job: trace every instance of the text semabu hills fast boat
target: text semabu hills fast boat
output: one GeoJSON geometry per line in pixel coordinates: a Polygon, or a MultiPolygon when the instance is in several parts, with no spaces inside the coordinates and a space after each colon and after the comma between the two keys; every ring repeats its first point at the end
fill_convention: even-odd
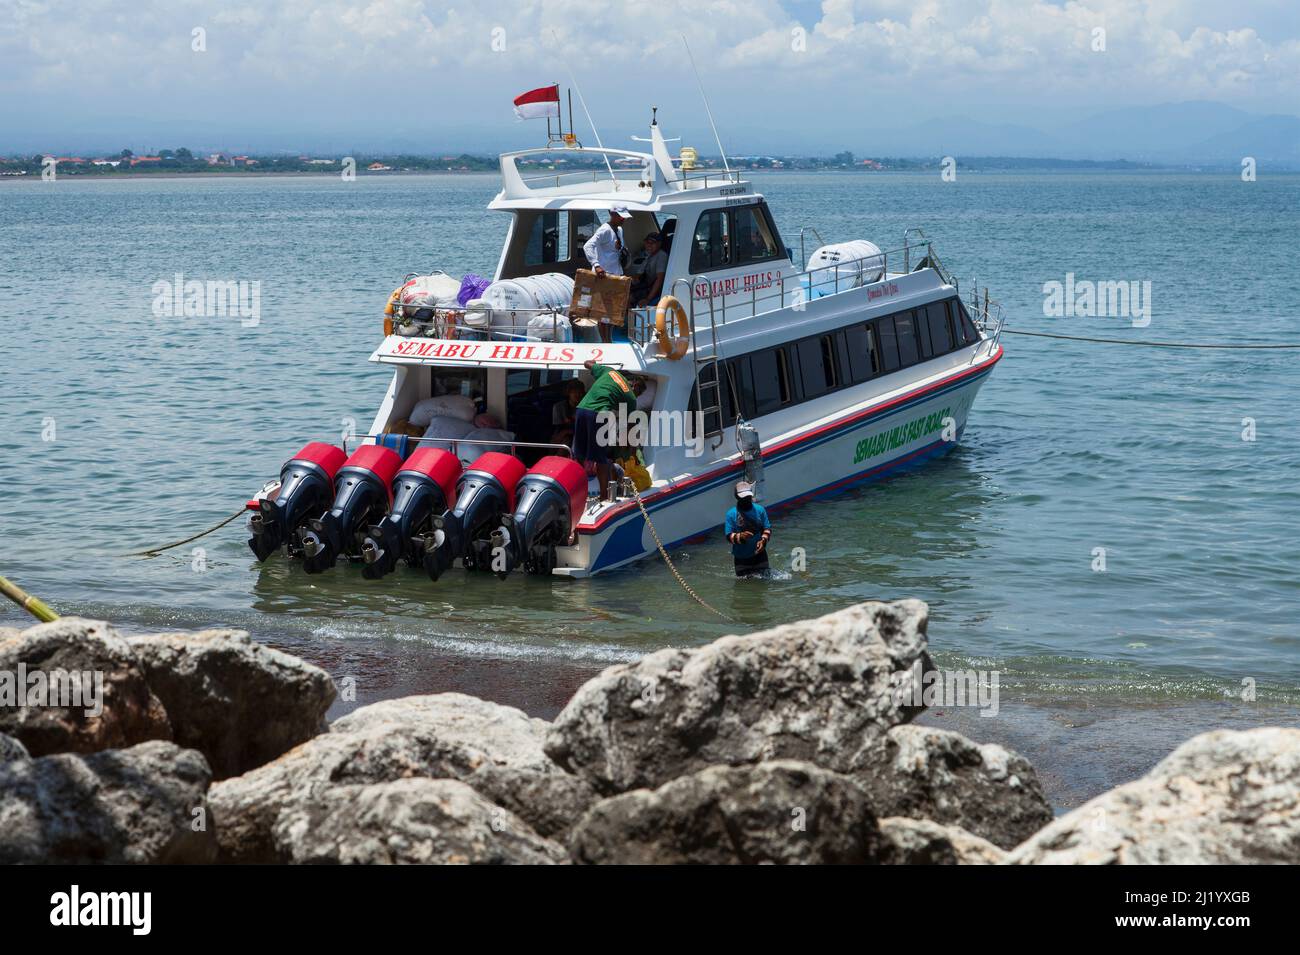
{"type": "Polygon", "coordinates": [[[388,301],[383,338],[369,360],[393,367],[391,383],[367,435],[354,447],[311,442],[249,504],[252,549],[260,560],[279,550],[318,573],[343,559],[361,562],[366,577],[382,576],[405,562],[436,579],[456,563],[473,570],[585,576],[619,568],[719,527],[740,478],[755,482],[765,506],[780,508],[853,487],[944,454],[960,440],[979,389],[1001,357],[1001,311],[973,293],[967,302],[923,236],[891,252],[863,240],[821,246],[804,257],[804,231],[798,237],[799,266],[763,198],[737,171],[693,168],[691,157],[673,159],[657,122],[651,122],[649,153],[582,147],[572,138],[501,156],[502,189],[488,207],[511,216],[505,244],[490,285],[440,274],[409,277],[388,301]],[[625,334],[600,336],[575,319],[574,276],[589,266],[582,246],[613,206],[627,207],[622,247],[640,250],[645,234],[659,232],[668,263],[660,299],[627,312],[625,334]],[[591,383],[588,359],[649,382],[624,443],[638,449],[611,488],[597,488],[570,454],[564,426],[567,389],[591,383]],[[533,173],[554,160],[575,172],[533,173]]]}

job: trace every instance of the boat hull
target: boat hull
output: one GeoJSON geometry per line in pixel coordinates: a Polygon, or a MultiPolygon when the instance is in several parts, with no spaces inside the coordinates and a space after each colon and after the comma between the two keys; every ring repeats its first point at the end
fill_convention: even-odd
{"type": "MultiPolygon", "coordinates": [[[[762,502],[770,511],[789,508],[818,497],[831,495],[919,466],[950,451],[959,442],[976,395],[1002,354],[999,347],[991,357],[899,396],[859,408],[763,449],[764,483],[762,502]]],[[[701,537],[720,527],[727,510],[734,504],[734,483],[742,477],[742,463],[735,457],[698,476],[643,496],[644,507],[666,548],[701,537]]],[[[603,512],[598,519],[580,525],[578,543],[567,551],[570,565],[555,568],[555,574],[581,577],[621,568],[657,551],[654,537],[635,500],[603,512]]]]}

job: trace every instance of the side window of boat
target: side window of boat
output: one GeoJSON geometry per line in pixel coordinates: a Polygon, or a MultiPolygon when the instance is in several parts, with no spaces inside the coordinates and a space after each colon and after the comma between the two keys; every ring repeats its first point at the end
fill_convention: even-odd
{"type": "Polygon", "coordinates": [[[935,302],[924,307],[925,323],[934,356],[946,354],[955,349],[956,343],[949,321],[948,310],[945,302],[935,302]]]}
{"type": "Polygon", "coordinates": [[[953,298],[948,300],[949,309],[952,315],[954,329],[959,329],[959,337],[964,345],[970,345],[979,340],[979,335],[966,309],[959,299],[953,298]]]}
{"type": "Polygon", "coordinates": [[[736,265],[762,262],[783,257],[775,230],[764,205],[755,204],[733,208],[734,226],[733,233],[735,237],[736,247],[735,261],[736,265]]]}
{"type": "Polygon", "coordinates": [[[730,266],[732,260],[731,239],[729,218],[725,209],[705,211],[698,221],[693,239],[690,261],[690,271],[697,274],[730,266]]]}
{"type": "Polygon", "coordinates": [[[822,396],[838,387],[833,340],[831,334],[800,340],[796,347],[803,388],[803,398],[807,400],[822,396]]]}
{"type": "Polygon", "coordinates": [[[899,354],[894,323],[892,316],[886,316],[873,322],[877,333],[883,369],[887,373],[896,370],[900,367],[899,354]]]}
{"type": "Polygon", "coordinates": [[[847,373],[855,384],[866,381],[880,374],[880,356],[875,347],[874,339],[868,325],[860,324],[846,329],[844,335],[849,364],[847,373]]]}
{"type": "Polygon", "coordinates": [[[750,356],[746,355],[727,362],[728,372],[732,381],[723,383],[724,396],[724,406],[734,421],[735,413],[749,419],[756,417],[756,400],[751,372],[750,356]],[[733,407],[735,403],[732,393],[733,388],[740,408],[733,407]]]}
{"type": "Polygon", "coordinates": [[[750,355],[756,417],[773,412],[792,402],[793,395],[789,362],[784,349],[767,349],[750,355]]]}
{"type": "Polygon", "coordinates": [[[909,311],[893,315],[901,367],[905,368],[916,363],[919,359],[919,355],[915,320],[913,312],[909,311]]]}

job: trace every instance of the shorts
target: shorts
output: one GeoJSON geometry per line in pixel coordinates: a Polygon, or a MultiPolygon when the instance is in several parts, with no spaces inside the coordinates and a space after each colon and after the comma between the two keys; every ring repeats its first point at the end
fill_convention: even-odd
{"type": "Polygon", "coordinates": [[[597,419],[597,412],[583,408],[578,408],[575,415],[573,445],[573,455],[576,460],[582,463],[593,461],[600,465],[609,463],[608,451],[598,442],[597,437],[600,425],[597,419]]]}
{"type": "Polygon", "coordinates": [[[749,558],[734,557],[735,571],[737,577],[751,576],[763,573],[769,569],[769,562],[766,549],[749,558]]]}

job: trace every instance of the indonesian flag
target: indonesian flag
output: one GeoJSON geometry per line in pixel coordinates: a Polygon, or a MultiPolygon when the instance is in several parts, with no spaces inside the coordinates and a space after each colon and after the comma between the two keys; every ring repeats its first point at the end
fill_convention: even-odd
{"type": "Polygon", "coordinates": [[[524,93],[514,99],[515,112],[520,119],[553,118],[560,118],[560,100],[558,83],[524,93]]]}

